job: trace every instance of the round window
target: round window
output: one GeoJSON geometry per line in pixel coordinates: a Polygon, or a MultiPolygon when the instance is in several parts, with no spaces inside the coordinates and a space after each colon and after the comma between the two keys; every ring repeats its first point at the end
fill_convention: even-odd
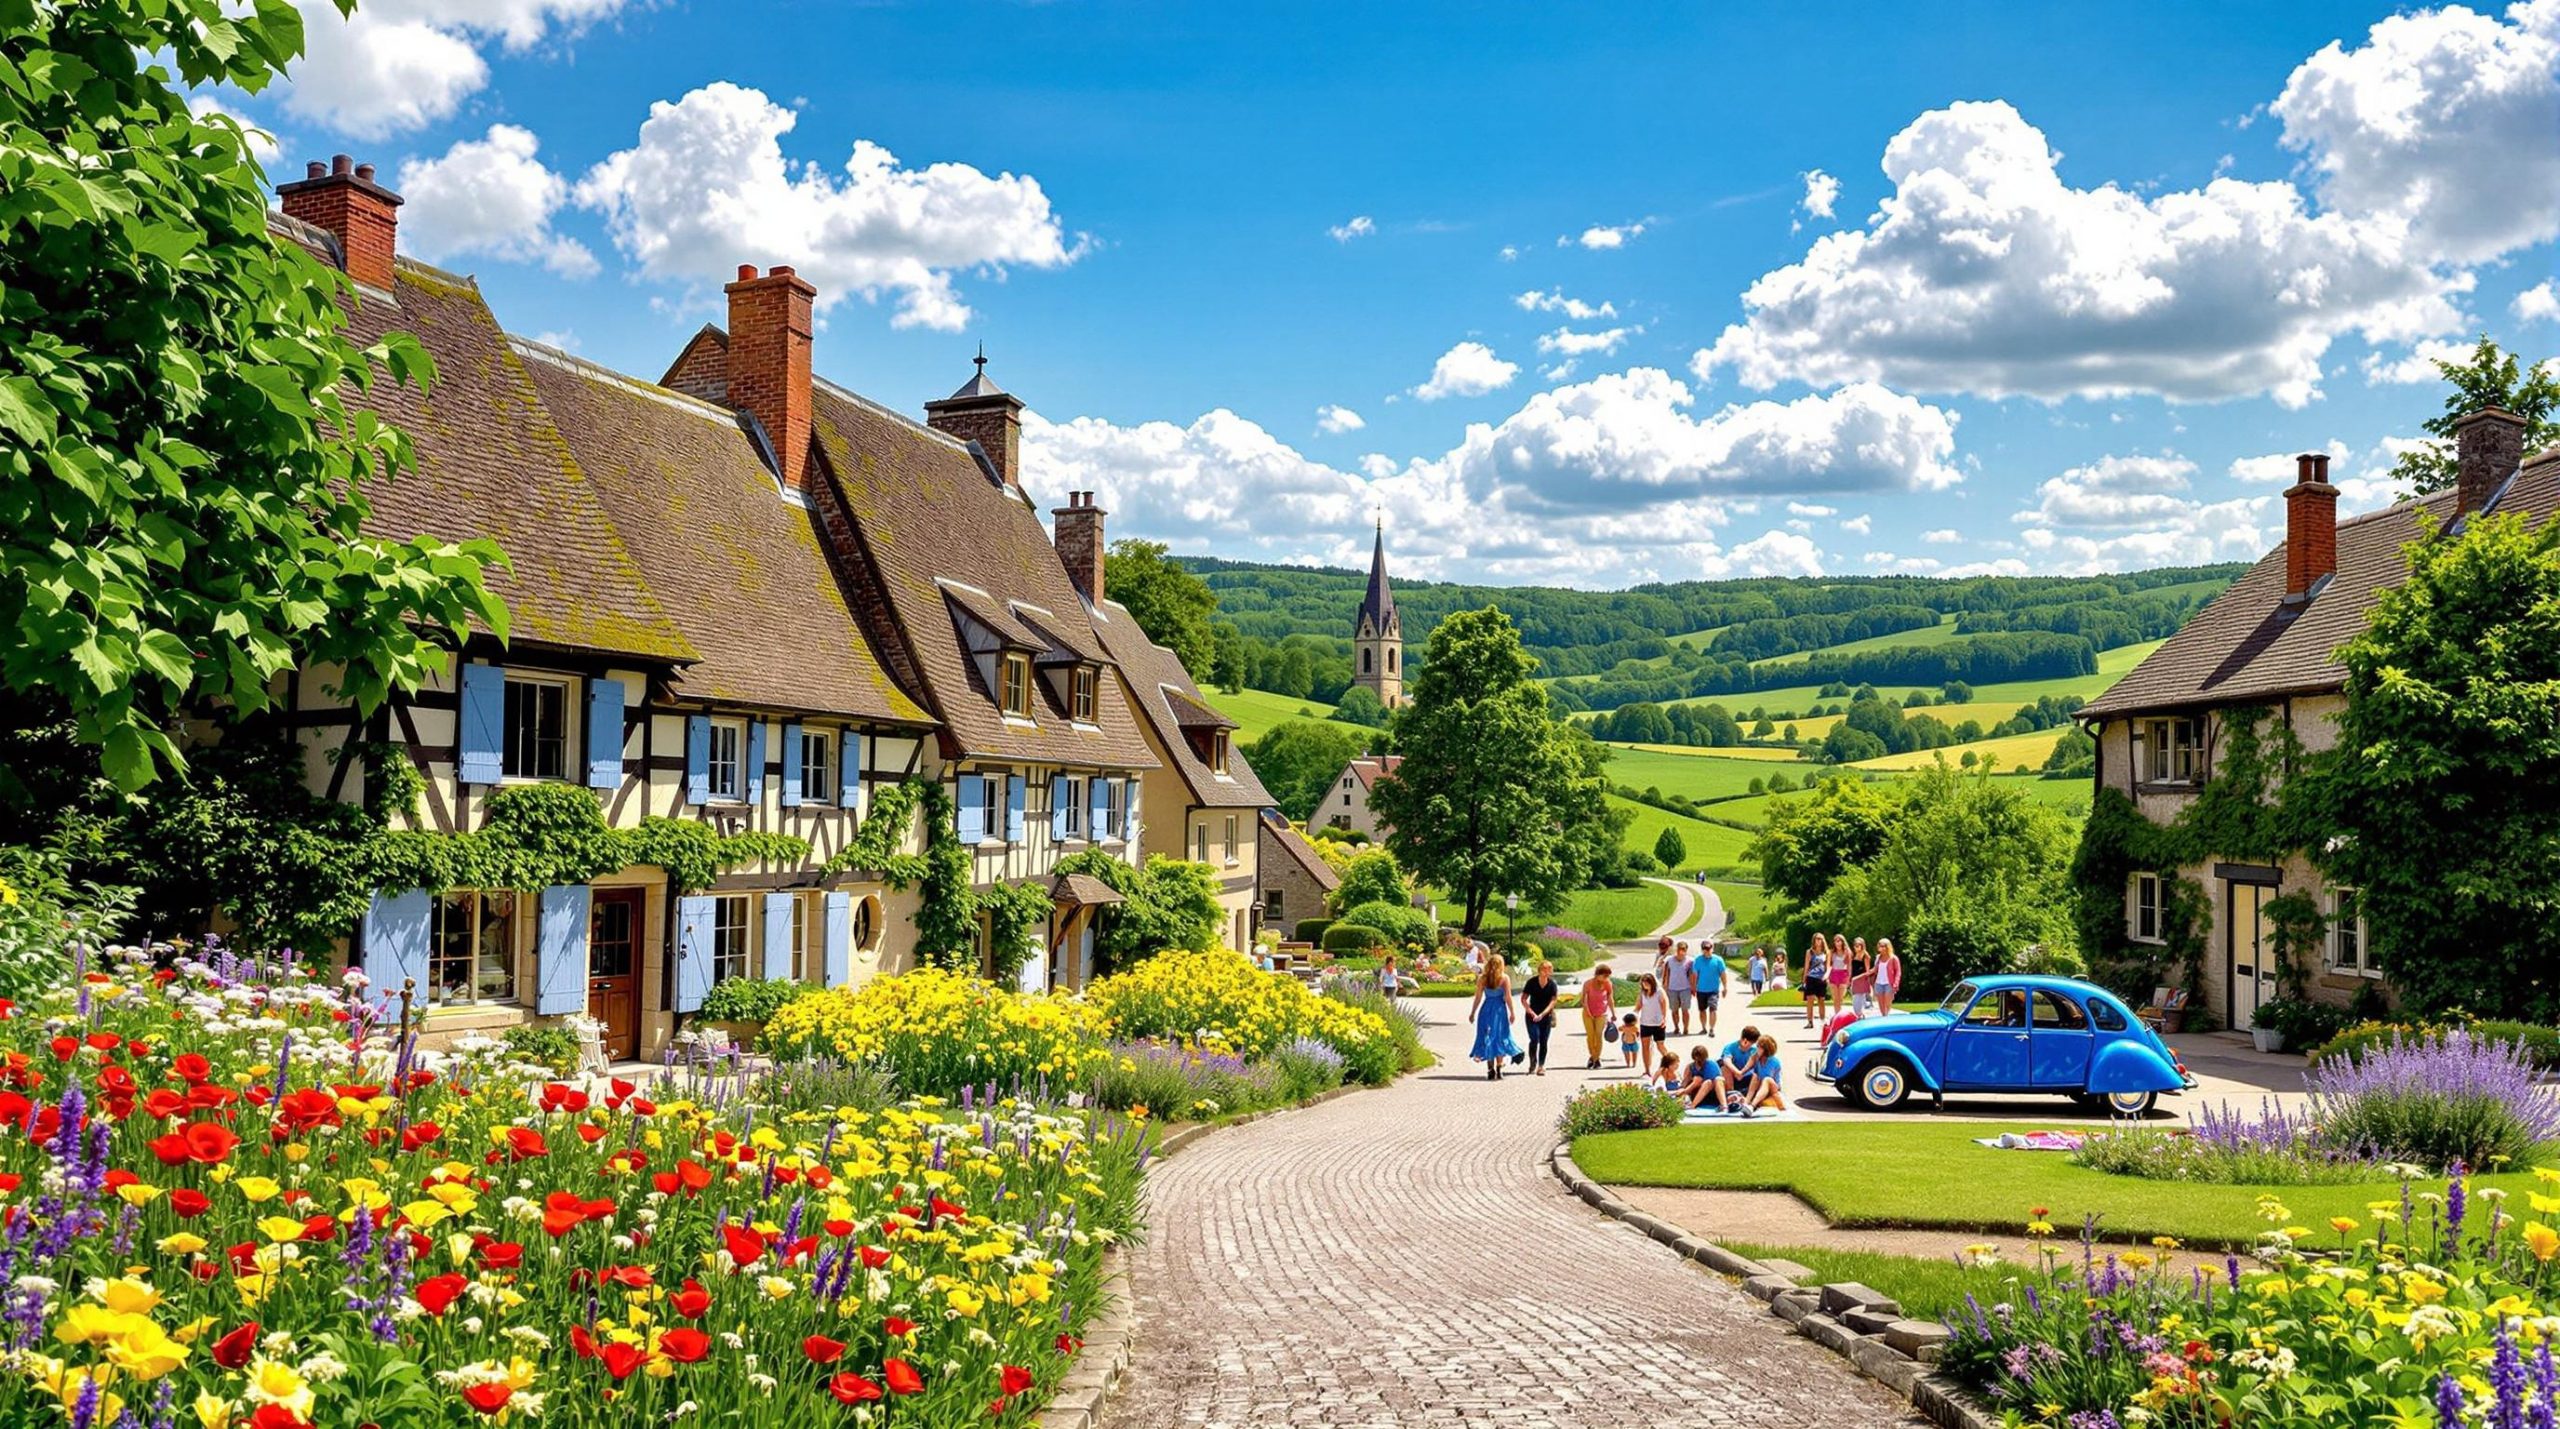
{"type": "Polygon", "coordinates": [[[881,903],[876,896],[864,895],[855,901],[851,934],[854,947],[858,950],[868,953],[877,951],[883,923],[881,903]]]}

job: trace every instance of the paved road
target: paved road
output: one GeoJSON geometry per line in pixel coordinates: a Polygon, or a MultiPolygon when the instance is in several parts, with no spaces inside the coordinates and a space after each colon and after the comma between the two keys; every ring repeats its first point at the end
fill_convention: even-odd
{"type": "Polygon", "coordinates": [[[1722,930],[1727,918],[1717,893],[1710,887],[1687,880],[1655,878],[1648,881],[1672,891],[1676,898],[1671,917],[1640,941],[1647,945],[1664,936],[1693,941],[1712,938],[1722,930]]]}
{"type": "Polygon", "coordinates": [[[1171,1158],[1152,1175],[1148,1240],[1132,1250],[1140,1324],[1134,1387],[1108,1416],[1112,1429],[1268,1429],[1282,1425],[1505,1425],[1639,1429],[1640,1425],[1849,1429],[1911,1422],[1905,1405],[1775,1319],[1758,1302],[1565,1194],[1544,1164],[1559,1103],[1591,1075],[1581,1071],[1579,1028],[1566,1019],[1565,1071],[1489,1084],[1466,1056],[1462,1001],[1428,1003],[1438,1022],[1426,1034],[1443,1065],[1395,1085],[1214,1134],[1171,1158]]]}

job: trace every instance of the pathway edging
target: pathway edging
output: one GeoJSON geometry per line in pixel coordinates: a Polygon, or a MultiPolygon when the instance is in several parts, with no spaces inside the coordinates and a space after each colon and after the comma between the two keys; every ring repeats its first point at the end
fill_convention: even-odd
{"type": "Polygon", "coordinates": [[[1585,1174],[1571,1156],[1570,1142],[1557,1144],[1549,1159],[1553,1172],[1568,1189],[1593,1208],[1719,1274],[1740,1280],[1743,1291],[1770,1305],[1772,1313],[1789,1322],[1797,1332],[1841,1356],[1860,1373],[1907,1399],[1916,1410],[1945,1429],[1998,1429],[2003,1420],[1955,1380],[1929,1371],[1937,1345],[1916,1343],[1892,1301],[1858,1285],[1804,1286],[1783,1270],[1741,1256],[1634,1207],[1585,1174]]]}

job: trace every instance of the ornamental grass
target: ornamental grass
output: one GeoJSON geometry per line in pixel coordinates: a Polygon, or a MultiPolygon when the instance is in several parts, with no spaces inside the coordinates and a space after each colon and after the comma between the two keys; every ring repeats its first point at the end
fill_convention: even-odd
{"type": "MultiPolygon", "coordinates": [[[[1064,1375],[1100,1293],[1102,1248],[1131,1228],[1144,1154],[1128,1123],[1004,1098],[963,1109],[926,1097],[883,1108],[759,1105],[753,1084],[714,1103],[621,1080],[557,1081],[487,1044],[431,1058],[374,1021],[357,974],[333,984],[284,966],[165,950],[119,952],[56,999],[13,1009],[0,1041],[0,1424],[125,1429],[181,1423],[201,1429],[440,1429],[534,1421],[553,1426],[1030,1423],[1064,1375]]],[[[898,1004],[941,1036],[983,1014],[930,980],[898,1004]]],[[[1040,1009],[1007,1029],[1021,1081],[1040,1069],[1042,1030],[1074,1012],[1040,1009]]],[[[847,1037],[898,1038],[854,1017],[847,1037]]]]}

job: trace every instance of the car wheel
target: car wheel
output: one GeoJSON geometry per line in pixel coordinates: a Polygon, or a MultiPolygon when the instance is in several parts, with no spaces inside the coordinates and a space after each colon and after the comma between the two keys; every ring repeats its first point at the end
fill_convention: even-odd
{"type": "Polygon", "coordinates": [[[2106,1094],[2100,1099],[2103,1108],[2112,1118],[2137,1118],[2147,1115],[2156,1104],[2158,1094],[2154,1092],[2121,1092],[2106,1094]]]}
{"type": "Polygon", "coordinates": [[[1865,1108],[1878,1111],[1895,1111],[1908,1100],[1912,1092],[1912,1080],[1907,1067],[1891,1057],[1879,1057],[1860,1068],[1848,1085],[1851,1098],[1865,1108]]]}

